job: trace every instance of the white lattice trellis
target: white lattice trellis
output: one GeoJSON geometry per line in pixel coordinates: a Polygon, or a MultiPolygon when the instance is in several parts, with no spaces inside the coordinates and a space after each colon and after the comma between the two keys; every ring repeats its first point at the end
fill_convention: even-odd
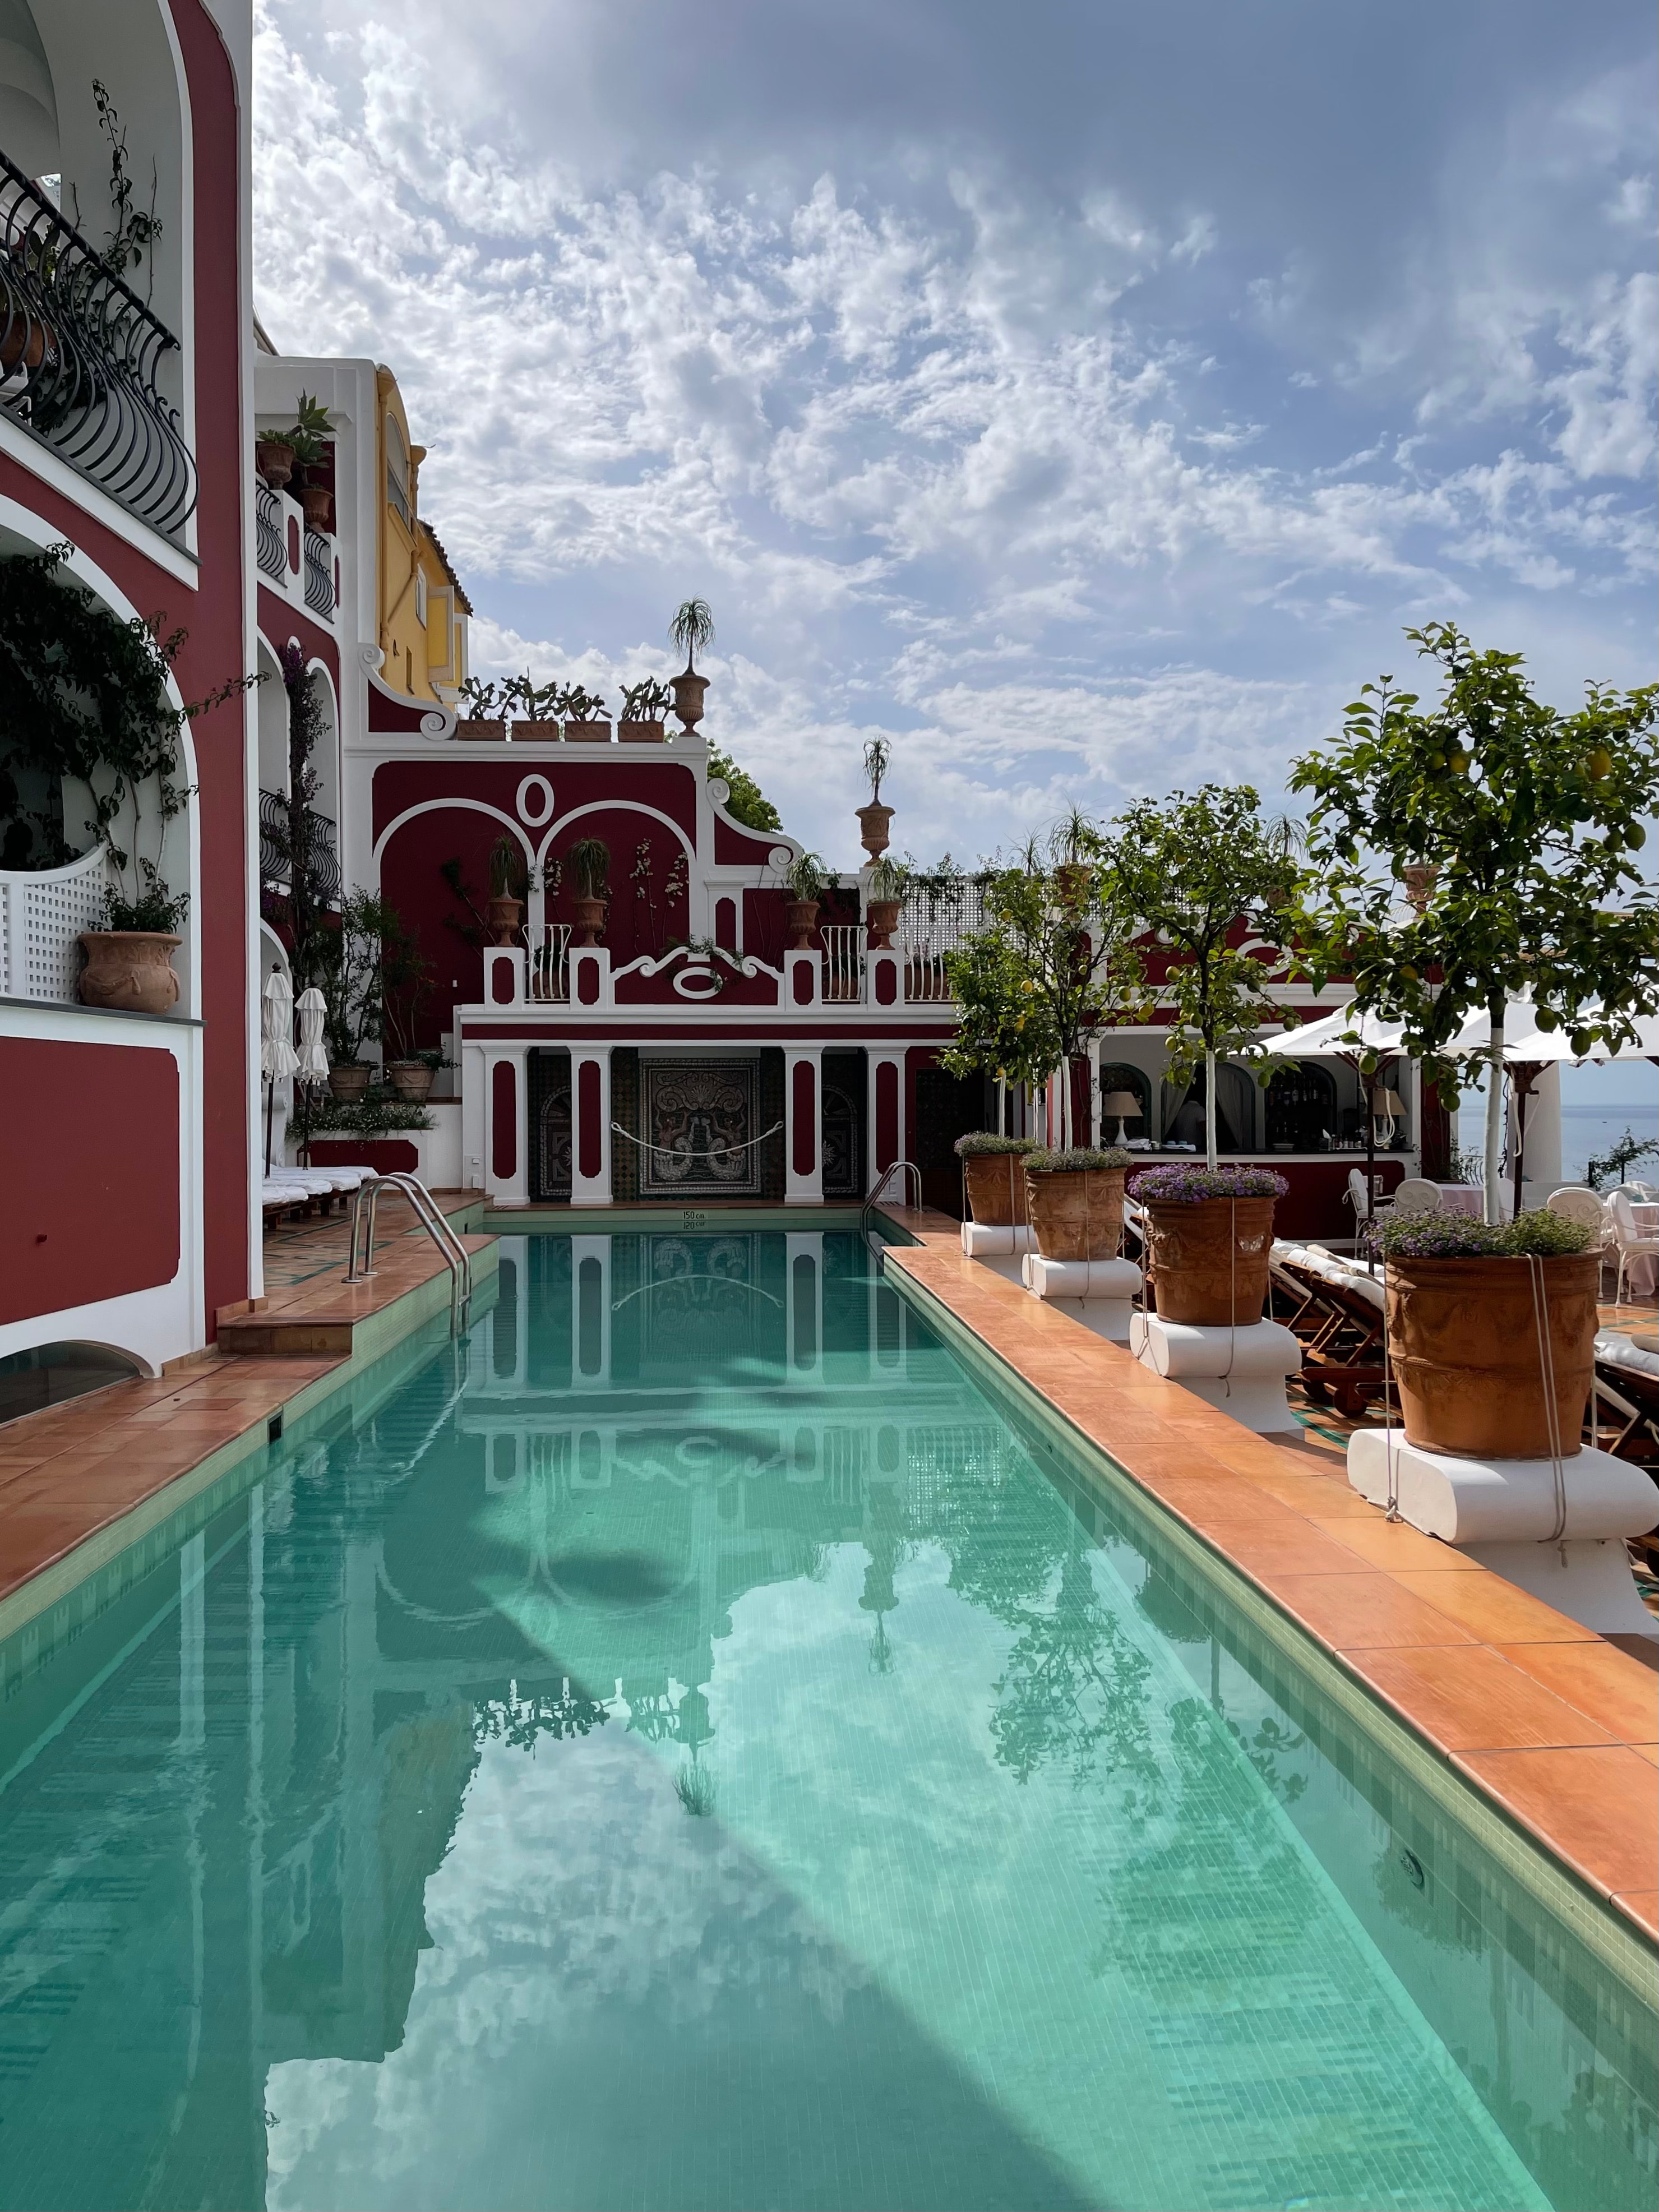
{"type": "Polygon", "coordinates": [[[106,882],[103,850],[97,848],[63,868],[36,872],[0,872],[0,996],[46,1002],[75,1003],[81,963],[79,934],[98,927],[106,882]]]}

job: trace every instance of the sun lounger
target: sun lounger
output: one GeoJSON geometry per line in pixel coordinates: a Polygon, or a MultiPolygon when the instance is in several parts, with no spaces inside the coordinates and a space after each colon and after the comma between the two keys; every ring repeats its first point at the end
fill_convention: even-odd
{"type": "Polygon", "coordinates": [[[1345,1416],[1357,1419],[1368,1400],[1378,1395],[1384,1388],[1382,1285],[1363,1268],[1322,1249],[1276,1243],[1270,1255],[1270,1273],[1285,1297],[1298,1302],[1288,1324],[1304,1344],[1301,1380],[1309,1396],[1316,1405],[1334,1402],[1345,1416]]]}
{"type": "Polygon", "coordinates": [[[1612,1408],[1623,1425],[1611,1440],[1602,1431],[1601,1449],[1659,1470],[1659,1354],[1636,1344],[1627,1335],[1613,1331],[1601,1331],[1595,1339],[1595,1401],[1612,1408]]]}

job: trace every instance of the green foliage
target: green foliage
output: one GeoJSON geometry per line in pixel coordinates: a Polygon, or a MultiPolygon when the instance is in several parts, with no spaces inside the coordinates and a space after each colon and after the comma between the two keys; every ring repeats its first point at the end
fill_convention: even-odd
{"type": "Polygon", "coordinates": [[[672,695],[668,686],[655,678],[646,678],[623,690],[623,719],[640,720],[659,720],[672,705],[672,695]]]}
{"type": "Polygon", "coordinates": [[[298,404],[298,418],[294,427],[279,435],[291,448],[299,465],[305,467],[315,466],[325,459],[332,436],[326,404],[301,391],[298,404]]]}
{"type": "Polygon", "coordinates": [[[1008,1137],[988,1132],[971,1132],[957,1138],[953,1148],[959,1158],[1012,1155],[1023,1156],[1034,1152],[1038,1147],[1034,1139],[1008,1137]]]}
{"type": "Polygon", "coordinates": [[[172,933],[178,930],[189,909],[189,894],[171,896],[155,865],[146,859],[139,863],[143,886],[134,898],[127,899],[113,890],[106,891],[100,925],[105,931],[172,933]]]}
{"type": "Polygon", "coordinates": [[[1659,1139],[1638,1139],[1628,1127],[1621,1138],[1610,1146],[1607,1155],[1591,1158],[1587,1164],[1586,1179],[1594,1189],[1600,1191],[1605,1184],[1614,1186],[1626,1179],[1632,1167],[1648,1158],[1659,1158],[1659,1139]]]}
{"type": "Polygon", "coordinates": [[[781,831],[782,824],[775,806],[764,796],[756,781],[731,757],[710,744],[708,775],[727,784],[729,793],[725,810],[734,819],[754,830],[781,831]]]}
{"type": "Polygon", "coordinates": [[[864,772],[871,787],[872,804],[879,804],[881,781],[890,763],[890,742],[884,738],[876,737],[865,744],[863,757],[864,772]]]}
{"type": "Polygon", "coordinates": [[[491,898],[514,898],[521,902],[527,897],[528,865],[522,845],[516,837],[504,831],[496,839],[488,857],[491,898]]]}
{"type": "Polygon", "coordinates": [[[810,851],[804,851],[793,856],[783,871],[784,881],[792,900],[798,902],[819,902],[828,880],[828,871],[822,857],[810,851]]]}
{"type": "Polygon", "coordinates": [[[304,1107],[290,1124],[290,1133],[299,1138],[326,1133],[368,1138],[429,1129],[434,1124],[426,1107],[401,1098],[389,1090],[373,1087],[360,1100],[339,1101],[328,1092],[301,1094],[304,1107]]]}
{"type": "Polygon", "coordinates": [[[912,872],[908,863],[884,854],[872,866],[867,881],[867,899],[872,902],[903,903],[908,893],[912,872]]]}
{"type": "MultiPolygon", "coordinates": [[[[387,900],[362,890],[350,893],[343,904],[338,927],[319,929],[314,940],[316,980],[325,999],[325,1036],[331,1064],[353,1065],[361,1058],[363,1044],[380,1042],[387,1034],[387,1009],[390,998],[393,1029],[408,1030],[432,981],[429,964],[422,959],[417,939],[404,928],[399,911],[387,900]],[[402,1012],[404,1000],[415,1001],[407,1015],[402,1012]]],[[[410,1036],[395,1036],[394,1046],[413,1042],[410,1036]]]]}
{"type": "MultiPolygon", "coordinates": [[[[1237,921],[1271,947],[1282,947],[1290,941],[1287,913],[1297,889],[1297,872],[1285,827],[1262,822],[1258,795],[1251,787],[1208,784],[1192,795],[1176,790],[1163,801],[1141,800],[1115,818],[1109,858],[1127,906],[1167,949],[1169,968],[1161,994],[1174,1004],[1175,1019],[1167,1046],[1170,1079],[1187,1082],[1210,1057],[1237,1053],[1254,1042],[1261,1025],[1283,1018],[1267,988],[1271,967],[1230,942],[1237,921]]],[[[1271,1079],[1272,1065],[1263,1065],[1261,1080],[1271,1079]]]]}
{"type": "Polygon", "coordinates": [[[611,851],[605,841],[595,837],[585,837],[574,842],[565,856],[565,864],[574,878],[580,895],[590,898],[603,898],[607,896],[611,851]]]}
{"type": "Polygon", "coordinates": [[[118,274],[144,263],[147,254],[153,282],[155,243],[161,236],[164,227],[155,210],[159,179],[154,162],[149,206],[147,210],[134,205],[134,186],[129,173],[125,129],[105,84],[94,78],[92,89],[99,130],[110,147],[110,192],[112,222],[100,257],[118,274]]]}
{"type": "Polygon", "coordinates": [[[471,718],[483,720],[502,720],[510,709],[520,678],[512,678],[501,686],[469,676],[459,685],[459,695],[468,708],[471,718]]]}
{"type": "Polygon", "coordinates": [[[695,651],[707,648],[713,641],[715,634],[712,611],[707,601],[699,597],[681,603],[671,622],[668,635],[675,647],[686,651],[688,672],[693,672],[695,651]]]}
{"type": "Polygon", "coordinates": [[[1038,1174],[1113,1170],[1127,1167],[1133,1158],[1126,1149],[1115,1147],[1098,1149],[1073,1147],[1061,1149],[1035,1148],[1027,1154],[1024,1164],[1029,1171],[1038,1174]]]}
{"type": "Polygon", "coordinates": [[[1393,1215],[1384,1219],[1376,1231],[1376,1240],[1385,1258],[1552,1257],[1577,1253],[1589,1249],[1598,1235],[1595,1227],[1540,1209],[1521,1213],[1510,1223],[1489,1224],[1461,1215],[1435,1214],[1393,1215]]]}
{"type": "Polygon", "coordinates": [[[78,856],[89,841],[102,844],[115,871],[132,879],[131,903],[149,895],[137,848],[152,817],[156,850],[147,857],[158,875],[165,865],[167,825],[184,810],[191,792],[181,781],[180,734],[185,723],[246,690],[258,678],[231,678],[204,702],[175,708],[169,695],[170,673],[186,635],[136,618],[124,623],[66,571],[72,546],[59,543],[42,552],[0,557],[0,868],[29,870],[57,867],[78,856]],[[76,804],[90,809],[77,823],[65,818],[76,804]]]}
{"type": "Polygon", "coordinates": [[[1212,1199],[1284,1197],[1291,1188],[1285,1178],[1267,1168],[1237,1165],[1221,1167],[1180,1163],[1149,1169],[1139,1175],[1129,1187],[1130,1194],[1142,1203],[1196,1203],[1212,1199]]]}

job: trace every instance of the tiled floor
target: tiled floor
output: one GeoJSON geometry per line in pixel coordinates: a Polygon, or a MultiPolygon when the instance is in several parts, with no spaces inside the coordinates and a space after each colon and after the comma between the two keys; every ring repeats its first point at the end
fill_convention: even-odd
{"type": "Polygon", "coordinates": [[[902,1213],[919,1245],[890,1248],[886,1264],[934,1297],[1122,1468],[1300,1624],[1412,1727],[1603,1896],[1653,1935],[1659,1895],[1659,1646],[1646,1638],[1609,1640],[1581,1627],[1456,1552],[1386,1517],[1347,1487],[1339,1422],[1295,1438],[1259,1437],[961,1252],[956,1224],[938,1215],[902,1213]]]}

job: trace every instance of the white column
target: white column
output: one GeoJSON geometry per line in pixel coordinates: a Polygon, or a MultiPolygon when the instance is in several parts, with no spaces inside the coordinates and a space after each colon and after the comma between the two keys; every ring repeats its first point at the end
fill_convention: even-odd
{"type": "Polygon", "coordinates": [[[511,1206],[528,1203],[528,1124],[526,1047],[518,1046],[487,1047],[483,1054],[483,1186],[494,1203],[511,1206]],[[497,1071],[507,1068],[511,1074],[511,1172],[507,1172],[498,1116],[498,1105],[507,1079],[497,1071]]]}
{"type": "Polygon", "coordinates": [[[789,1382],[797,1384],[817,1379],[823,1370],[823,1232],[790,1233],[786,1237],[786,1267],[787,1372],[789,1382]]]}
{"type": "Polygon", "coordinates": [[[574,1236],[571,1240],[572,1291],[572,1389],[609,1382],[611,1340],[611,1239],[609,1235],[574,1236]]]}
{"type": "Polygon", "coordinates": [[[1560,1096],[1560,1063],[1548,1064],[1535,1079],[1525,1103],[1525,1129],[1523,1205],[1540,1206],[1563,1181],[1563,1143],[1560,1096]]]}
{"type": "Polygon", "coordinates": [[[822,1204],[823,1196],[822,1159],[822,1047],[787,1048],[785,1056],[785,1125],[786,1204],[822,1204]],[[797,1132],[797,1069],[810,1068],[811,1083],[810,1131],[797,1132]],[[811,1170],[803,1174],[797,1170],[796,1150],[798,1133],[802,1137],[802,1151],[810,1152],[811,1170]]]}
{"type": "Polygon", "coordinates": [[[611,1204],[611,1046],[574,1045],[571,1048],[573,1141],[571,1204],[605,1206],[611,1204]]]}

